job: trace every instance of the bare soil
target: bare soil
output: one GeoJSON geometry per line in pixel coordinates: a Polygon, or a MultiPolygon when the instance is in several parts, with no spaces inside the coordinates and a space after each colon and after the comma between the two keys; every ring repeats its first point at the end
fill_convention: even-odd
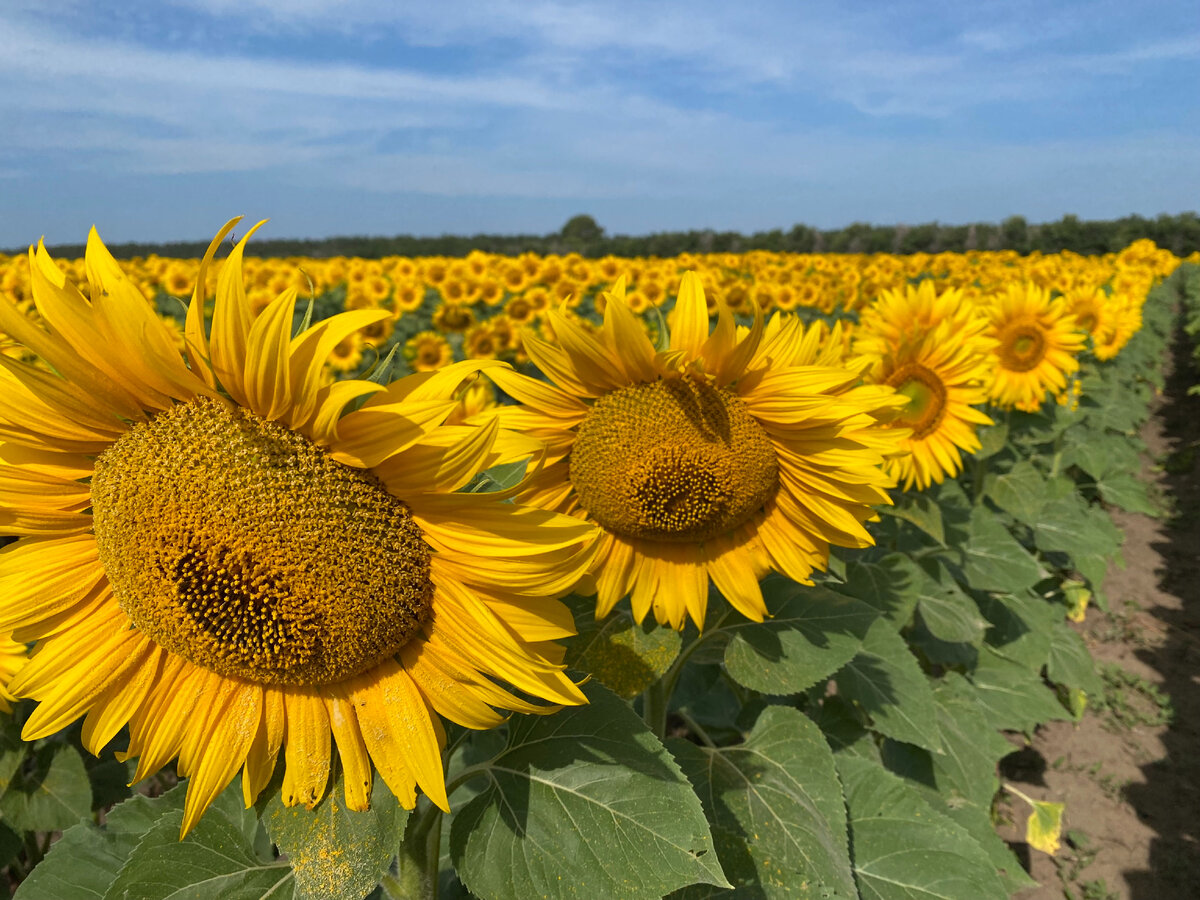
{"type": "Polygon", "coordinates": [[[1168,362],[1167,385],[1141,435],[1147,445],[1142,474],[1165,509],[1160,519],[1114,511],[1114,518],[1124,532],[1124,567],[1110,566],[1105,587],[1110,611],[1091,609],[1080,629],[1106,679],[1108,691],[1078,725],[1060,721],[1038,730],[1032,742],[1001,762],[1002,777],[1036,799],[1066,802],[1065,841],[1053,858],[1019,843],[1026,809],[1009,805],[1014,822],[1003,830],[1040,886],[1020,895],[1021,900],[1110,900],[1194,900],[1200,896],[1200,396],[1187,397],[1187,387],[1195,380],[1184,335],[1177,335],[1168,362]]]}

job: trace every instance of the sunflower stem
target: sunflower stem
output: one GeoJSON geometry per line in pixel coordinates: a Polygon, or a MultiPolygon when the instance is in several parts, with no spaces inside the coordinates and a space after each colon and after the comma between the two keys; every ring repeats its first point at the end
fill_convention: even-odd
{"type": "Polygon", "coordinates": [[[709,639],[720,632],[724,623],[731,613],[731,608],[724,608],[717,618],[706,631],[702,632],[689,644],[683,648],[675,660],[662,677],[648,687],[643,694],[643,720],[659,739],[665,738],[667,718],[671,700],[685,664],[690,657],[709,639]]]}
{"type": "Polygon", "coordinates": [[[643,694],[643,719],[652,732],[661,740],[665,737],[670,690],[665,676],[650,685],[643,694]]]}
{"type": "Polygon", "coordinates": [[[422,797],[416,812],[410,819],[400,853],[397,882],[399,896],[416,900],[436,900],[438,892],[438,881],[440,854],[440,841],[443,818],[442,811],[422,797]]]}

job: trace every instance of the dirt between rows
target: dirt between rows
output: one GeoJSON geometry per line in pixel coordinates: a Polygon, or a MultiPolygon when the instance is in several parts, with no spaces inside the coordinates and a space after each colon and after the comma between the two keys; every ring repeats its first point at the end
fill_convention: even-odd
{"type": "Polygon", "coordinates": [[[1111,564],[1105,585],[1110,611],[1090,610],[1080,629],[1104,677],[1107,689],[1080,723],[1056,722],[1039,729],[1029,744],[1001,762],[1001,777],[1035,799],[1066,802],[1064,842],[1053,858],[1020,843],[1026,811],[1019,802],[1003,807],[1013,821],[1001,829],[1040,886],[1018,895],[1021,900],[1116,900],[1194,900],[1200,896],[1200,396],[1186,396],[1194,377],[1185,336],[1177,334],[1167,361],[1167,385],[1141,435],[1147,446],[1141,473],[1165,511],[1160,519],[1114,511],[1114,519],[1124,532],[1124,569],[1111,564]]]}

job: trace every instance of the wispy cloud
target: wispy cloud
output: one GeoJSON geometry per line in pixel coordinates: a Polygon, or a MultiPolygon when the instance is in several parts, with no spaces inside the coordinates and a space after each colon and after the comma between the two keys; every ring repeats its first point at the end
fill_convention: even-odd
{"type": "Polygon", "coordinates": [[[52,171],[98,191],[120,179],[212,179],[241,186],[251,176],[263,189],[357,196],[444,198],[455,205],[483,197],[542,203],[558,212],[569,202],[633,211],[659,228],[668,224],[655,202],[718,226],[722,215],[742,227],[757,214],[765,227],[791,203],[792,218],[831,223],[850,217],[944,218],[966,207],[945,184],[992,204],[1043,201],[1090,170],[1090,190],[1114,197],[1138,176],[1135,155],[1179,178],[1183,154],[1196,149],[1198,103],[1185,87],[1200,78],[1200,31],[1186,30],[1188,0],[1143,15],[1113,4],[1111,26],[1073,1],[984,0],[968,9],[947,1],[855,7],[823,2],[769,2],[738,7],[712,0],[655,3],[470,0],[427,6],[368,0],[182,0],[148,9],[111,0],[10,1],[0,15],[0,119],[7,124],[0,165],[10,199],[22,177],[52,171]]]}

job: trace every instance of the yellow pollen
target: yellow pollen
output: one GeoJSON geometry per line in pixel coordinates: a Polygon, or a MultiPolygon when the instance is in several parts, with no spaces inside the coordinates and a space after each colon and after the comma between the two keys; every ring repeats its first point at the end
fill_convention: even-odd
{"type": "Polygon", "coordinates": [[[1026,324],[1018,324],[1006,333],[1001,340],[999,351],[1003,367],[1011,371],[1020,372],[1030,371],[1040,364],[1045,354],[1046,344],[1044,335],[1036,325],[1026,324]]]}
{"type": "Polygon", "coordinates": [[[173,407],[132,428],[96,459],[92,485],[94,531],[101,561],[121,607],[141,631],[168,650],[217,673],[268,684],[320,685],[348,678],[394,654],[421,630],[429,615],[432,596],[428,548],[406,505],[392,495],[368,472],[337,463],[305,437],[242,408],[206,397],[173,407]]]}
{"type": "Polygon", "coordinates": [[[913,440],[919,440],[936,430],[945,415],[947,402],[947,391],[941,379],[933,372],[924,366],[912,363],[903,366],[886,379],[886,383],[895,388],[897,392],[909,398],[909,403],[894,422],[896,426],[913,429],[913,440]]]}
{"type": "Polygon", "coordinates": [[[778,466],[770,438],[734,393],[686,378],[674,378],[622,388],[598,399],[581,425],[570,458],[570,478],[583,507],[601,525],[620,536],[671,542],[701,542],[732,531],[761,509],[774,494],[778,484],[778,466]]]}

